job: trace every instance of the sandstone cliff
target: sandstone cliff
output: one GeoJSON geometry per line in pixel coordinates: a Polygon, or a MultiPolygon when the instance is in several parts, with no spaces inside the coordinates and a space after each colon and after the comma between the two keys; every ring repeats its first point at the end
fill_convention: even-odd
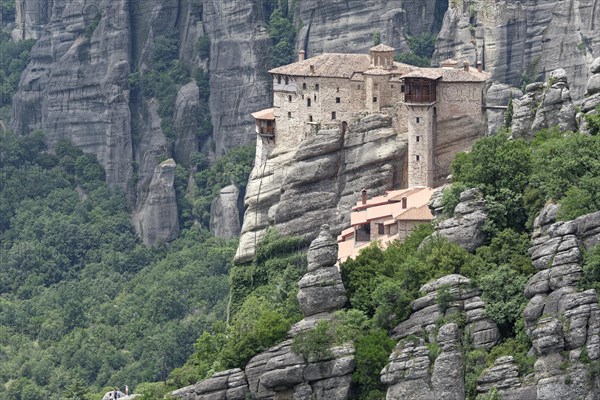
{"type": "Polygon", "coordinates": [[[491,78],[515,86],[534,81],[538,79],[547,80],[549,72],[559,68],[564,68],[571,84],[571,90],[575,98],[582,98],[589,75],[589,68],[594,58],[600,54],[600,38],[597,34],[598,24],[598,0],[570,0],[558,2],[550,0],[527,0],[518,2],[489,0],[459,0],[451,1],[439,34],[434,55],[434,62],[438,63],[448,58],[465,59],[471,62],[482,61],[485,69],[493,74],[491,78]]]}

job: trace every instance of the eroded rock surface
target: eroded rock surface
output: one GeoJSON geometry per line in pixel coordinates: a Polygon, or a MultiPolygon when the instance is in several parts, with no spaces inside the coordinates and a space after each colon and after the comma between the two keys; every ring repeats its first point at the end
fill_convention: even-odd
{"type": "Polygon", "coordinates": [[[239,262],[252,259],[256,245],[270,225],[275,225],[282,235],[300,235],[312,239],[322,223],[328,223],[334,231],[339,231],[349,223],[349,214],[362,189],[366,189],[371,193],[380,193],[402,182],[403,161],[407,146],[406,137],[393,129],[391,117],[385,114],[372,114],[350,125],[345,132],[338,128],[323,129],[307,137],[295,148],[288,148],[279,144],[261,160],[257,160],[248,184],[245,200],[246,208],[240,241],[236,257],[239,262]]]}
{"type": "Polygon", "coordinates": [[[134,227],[146,245],[153,245],[160,243],[168,242],[175,239],[178,235],[179,231],[179,225],[175,190],[173,185],[175,177],[175,171],[176,165],[174,160],[170,159],[163,162],[156,167],[149,187],[149,191],[147,197],[141,201],[141,206],[134,215],[133,220],[134,227]]]}
{"type": "Polygon", "coordinates": [[[579,116],[580,126],[580,131],[589,132],[586,119],[585,118],[586,115],[594,115],[598,113],[598,108],[600,105],[600,57],[595,59],[590,68],[591,75],[588,81],[586,89],[585,98],[581,104],[581,115],[579,116]]]}
{"type": "Polygon", "coordinates": [[[432,237],[439,236],[459,245],[468,251],[473,252],[485,241],[485,234],[482,230],[487,218],[486,204],[482,194],[479,189],[469,189],[462,192],[458,203],[455,208],[453,217],[445,219],[440,218],[442,210],[441,199],[442,193],[440,189],[431,199],[429,206],[437,222],[435,227],[435,231],[432,237]]]}
{"type": "Polygon", "coordinates": [[[571,91],[574,98],[582,98],[589,75],[589,68],[594,58],[600,54],[600,38],[597,34],[598,6],[596,0],[571,0],[559,2],[551,0],[500,1],[492,0],[458,0],[449,2],[449,7],[444,17],[443,25],[436,42],[436,51],[433,58],[437,63],[449,58],[460,60],[467,60],[473,65],[478,61],[483,61],[485,70],[492,72],[492,79],[519,87],[524,79],[530,82],[538,80],[548,80],[550,71],[560,68],[564,69],[571,85],[571,91]]]}
{"type": "MultiPolygon", "coordinates": [[[[352,388],[352,377],[356,364],[354,358],[354,347],[352,343],[332,347],[328,353],[321,358],[305,360],[302,356],[291,352],[292,339],[288,339],[258,354],[249,361],[244,370],[238,369],[216,373],[212,377],[197,384],[172,392],[173,397],[184,400],[240,400],[250,398],[258,400],[277,400],[281,399],[300,400],[341,400],[349,398],[352,388]]],[[[329,231],[329,227],[325,225],[310,246],[308,252],[308,271],[300,281],[298,297],[301,309],[305,318],[293,326],[288,335],[292,337],[305,330],[313,328],[319,321],[332,319],[334,311],[341,309],[347,301],[345,290],[335,264],[337,260],[337,243],[329,231]]]]}
{"type": "Polygon", "coordinates": [[[211,206],[210,231],[213,235],[227,239],[231,239],[238,236],[241,228],[240,219],[240,213],[238,207],[239,190],[234,184],[221,189],[219,196],[212,201],[211,206]]]}

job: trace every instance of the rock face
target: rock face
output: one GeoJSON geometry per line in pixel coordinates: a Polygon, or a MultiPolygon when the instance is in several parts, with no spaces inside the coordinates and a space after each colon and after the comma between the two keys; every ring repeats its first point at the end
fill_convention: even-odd
{"type": "Polygon", "coordinates": [[[572,101],[567,80],[565,69],[559,69],[552,72],[548,82],[544,84],[536,83],[528,85],[526,89],[526,94],[521,98],[513,101],[514,111],[513,115],[512,136],[516,138],[523,137],[530,138],[541,129],[557,126],[563,131],[577,131],[576,114],[576,108],[572,101]]]}
{"type": "Polygon", "coordinates": [[[575,98],[581,98],[585,90],[585,85],[589,76],[588,67],[600,53],[600,38],[597,34],[597,2],[593,0],[571,0],[560,2],[549,0],[527,0],[518,2],[487,0],[458,0],[452,1],[444,17],[443,25],[438,37],[433,60],[437,63],[449,58],[470,61],[473,66],[476,61],[482,61],[484,69],[492,73],[491,78],[517,87],[528,80],[548,79],[548,73],[558,68],[564,68],[571,84],[571,92],[575,98]]]}
{"type": "Polygon", "coordinates": [[[486,113],[488,121],[488,134],[491,135],[496,133],[504,124],[505,120],[505,109],[502,107],[506,107],[512,99],[518,99],[522,97],[523,93],[518,89],[503,83],[497,82],[493,82],[487,90],[485,96],[485,104],[488,108],[486,113]]]}
{"type": "Polygon", "coordinates": [[[484,242],[485,238],[483,227],[487,219],[486,205],[481,192],[477,189],[468,189],[460,194],[460,201],[456,206],[454,210],[454,214],[452,218],[444,219],[439,218],[442,211],[441,206],[441,189],[437,195],[432,196],[429,206],[437,222],[434,233],[431,237],[439,236],[443,237],[452,242],[456,243],[468,251],[473,252],[484,242]]]}
{"type": "Polygon", "coordinates": [[[328,223],[334,231],[338,231],[349,222],[349,211],[356,201],[362,189],[366,189],[371,193],[380,193],[393,187],[400,187],[405,175],[404,161],[407,145],[405,135],[397,133],[392,126],[392,118],[385,114],[372,114],[348,126],[347,130],[339,129],[323,129],[306,138],[295,148],[277,147],[257,159],[248,184],[245,200],[246,209],[240,242],[236,256],[237,261],[251,260],[256,245],[270,225],[275,225],[282,235],[302,235],[311,239],[321,223],[328,223]]]}
{"type": "Polygon", "coordinates": [[[241,228],[240,219],[240,213],[238,207],[239,190],[234,184],[221,189],[219,196],[212,201],[211,206],[210,231],[213,235],[227,239],[231,239],[238,236],[241,228]]]}
{"type": "Polygon", "coordinates": [[[25,15],[26,22],[31,17],[32,26],[25,25],[22,37],[37,37],[41,31],[38,27],[47,17],[49,22],[44,26],[43,33],[31,52],[31,62],[23,73],[18,91],[13,100],[12,127],[16,134],[25,134],[37,129],[43,130],[47,137],[51,148],[59,139],[66,138],[85,151],[96,154],[106,171],[106,180],[109,185],[127,190],[132,177],[132,144],[129,103],[130,43],[129,2],[125,0],[95,0],[83,2],[66,0],[22,0],[19,4],[19,18],[25,15]],[[99,12],[102,16],[94,31],[86,34],[86,30],[99,12]]]}
{"type": "Polygon", "coordinates": [[[597,110],[600,105],[600,57],[595,59],[590,68],[591,75],[588,81],[586,89],[586,96],[581,105],[581,115],[579,115],[580,127],[580,131],[584,132],[588,131],[587,123],[584,116],[588,115],[597,114],[597,110]]]}
{"type": "Polygon", "coordinates": [[[39,0],[35,1],[27,0],[15,0],[15,9],[16,13],[15,20],[15,27],[12,32],[12,37],[14,41],[33,39],[39,39],[42,33],[44,27],[48,22],[51,15],[52,0],[39,0]]]}
{"type": "Polygon", "coordinates": [[[592,399],[600,396],[597,383],[591,382],[587,371],[589,362],[600,359],[600,310],[597,296],[594,290],[581,291],[577,286],[582,274],[581,251],[600,242],[600,212],[589,214],[567,222],[555,222],[558,207],[551,204],[544,209],[535,221],[531,247],[529,251],[533,265],[539,272],[532,276],[525,287],[525,296],[530,300],[524,311],[525,329],[532,342],[532,350],[537,358],[534,368],[535,376],[531,383],[521,383],[516,377],[516,369],[511,357],[501,357],[478,380],[478,392],[485,393],[495,386],[503,399],[524,399],[551,400],[559,398],[570,398],[592,399]]]}
{"type": "Polygon", "coordinates": [[[141,206],[134,215],[133,221],[134,227],[146,245],[153,245],[162,242],[167,242],[173,240],[178,236],[179,230],[179,226],[175,190],[173,185],[175,176],[175,169],[176,165],[174,160],[170,159],[163,162],[156,167],[150,184],[148,196],[141,201],[141,206]]]}
{"type": "Polygon", "coordinates": [[[197,136],[198,126],[197,119],[193,118],[199,110],[200,98],[200,92],[196,82],[190,82],[180,88],[175,103],[175,114],[174,119],[175,131],[177,136],[174,143],[173,156],[178,164],[188,165],[190,161],[190,155],[194,152],[198,150],[198,141],[197,136]]]}
{"type": "MultiPolygon", "coordinates": [[[[252,358],[243,370],[237,369],[216,373],[210,378],[195,385],[180,389],[172,393],[175,398],[186,400],[244,400],[250,398],[258,400],[284,399],[297,400],[326,400],[337,399],[342,400],[350,397],[352,385],[352,374],[355,368],[354,349],[352,342],[331,348],[329,354],[319,359],[306,360],[301,356],[291,351],[292,339],[288,339],[268,349],[252,358]]],[[[298,297],[301,309],[305,318],[293,326],[289,333],[291,337],[304,330],[313,328],[318,321],[332,319],[332,312],[341,309],[346,302],[346,293],[338,271],[334,264],[337,260],[337,244],[329,231],[329,226],[323,226],[317,238],[311,243],[308,253],[308,271],[300,281],[298,297]]]]}
{"type": "Polygon", "coordinates": [[[465,400],[464,369],[464,357],[460,345],[463,334],[468,334],[473,347],[489,349],[495,345],[501,337],[498,328],[485,314],[485,305],[480,297],[481,291],[473,287],[470,280],[460,275],[449,275],[425,284],[419,291],[424,295],[410,304],[413,312],[409,319],[399,324],[392,332],[392,337],[400,340],[389,358],[389,363],[381,372],[381,381],[388,387],[386,399],[391,400],[411,399],[426,400],[446,399],[451,400],[465,400]],[[438,304],[438,297],[441,290],[447,290],[450,295],[446,310],[438,304]],[[441,351],[436,358],[429,348],[439,347],[441,351]],[[452,320],[462,321],[460,326],[452,320]],[[446,322],[439,327],[440,321],[446,322]]]}

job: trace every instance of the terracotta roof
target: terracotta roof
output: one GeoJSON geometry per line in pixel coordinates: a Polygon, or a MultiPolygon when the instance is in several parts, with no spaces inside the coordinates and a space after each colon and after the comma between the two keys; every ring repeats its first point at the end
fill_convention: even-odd
{"type": "Polygon", "coordinates": [[[389,217],[397,219],[408,220],[414,216],[416,220],[431,220],[432,217],[427,206],[434,189],[422,187],[413,187],[413,188],[391,191],[382,196],[377,196],[368,200],[364,206],[360,200],[354,208],[351,214],[351,225],[353,226],[368,223],[366,222],[389,217]],[[407,197],[407,208],[403,209],[401,201],[403,197],[407,197]],[[410,210],[424,208],[422,211],[413,211],[409,213],[410,210]]]}
{"type": "Polygon", "coordinates": [[[475,68],[471,67],[468,72],[463,69],[447,68],[418,68],[403,76],[403,78],[422,78],[436,80],[442,78],[442,81],[447,82],[482,82],[487,80],[490,75],[486,72],[480,72],[475,68]]]}
{"type": "Polygon", "coordinates": [[[442,73],[439,69],[431,68],[419,68],[403,76],[403,78],[422,78],[436,80],[442,77],[442,73]]]}
{"type": "Polygon", "coordinates": [[[365,54],[325,53],[308,59],[269,70],[270,74],[277,74],[295,76],[318,76],[327,77],[350,78],[356,72],[363,72],[370,68],[370,56],[365,54]],[[311,64],[314,70],[311,73],[311,64]]]}
{"type": "Polygon", "coordinates": [[[251,114],[253,118],[254,118],[258,120],[273,120],[275,119],[274,114],[274,108],[268,108],[251,114]]]}
{"type": "Polygon", "coordinates": [[[389,46],[383,44],[379,44],[379,45],[373,47],[369,49],[369,51],[378,52],[384,52],[395,51],[395,49],[389,46]]]}

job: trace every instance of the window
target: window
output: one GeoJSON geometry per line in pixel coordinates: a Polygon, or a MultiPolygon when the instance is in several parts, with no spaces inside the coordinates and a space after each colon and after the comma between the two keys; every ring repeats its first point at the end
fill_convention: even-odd
{"type": "Polygon", "coordinates": [[[384,233],[384,224],[377,224],[378,226],[378,233],[379,235],[383,235],[384,233]]]}
{"type": "Polygon", "coordinates": [[[395,88],[394,87],[393,83],[391,86],[391,89],[395,88]]]}
{"type": "Polygon", "coordinates": [[[361,89],[361,85],[359,83],[358,88],[359,91],[361,89]]]}
{"type": "Polygon", "coordinates": [[[400,88],[401,93],[404,93],[405,91],[405,86],[403,85],[401,85],[400,88]]]}
{"type": "Polygon", "coordinates": [[[341,91],[340,90],[338,86],[337,88],[337,92],[341,91]]]}
{"type": "Polygon", "coordinates": [[[336,103],[339,103],[337,104],[341,103],[341,98],[340,97],[336,97],[336,103]]]}
{"type": "Polygon", "coordinates": [[[292,118],[292,113],[290,112],[288,112],[288,118],[292,118]]]}
{"type": "Polygon", "coordinates": [[[267,122],[267,126],[270,127],[272,126],[272,122],[274,122],[270,120],[268,121],[267,122]]]}
{"type": "Polygon", "coordinates": [[[314,98],[315,102],[317,100],[317,96],[315,93],[314,98]]]}
{"type": "Polygon", "coordinates": [[[303,83],[303,90],[306,90],[307,88],[307,87],[306,83],[303,83]]]}
{"type": "Polygon", "coordinates": [[[289,102],[293,101],[292,100],[292,96],[290,94],[288,97],[289,102]]]}
{"type": "Polygon", "coordinates": [[[318,91],[319,91],[319,84],[316,84],[315,86],[315,90],[318,91]]]}
{"type": "Polygon", "coordinates": [[[416,142],[419,142],[420,140],[420,136],[416,136],[416,142]]]}
{"type": "Polygon", "coordinates": [[[285,77],[285,84],[288,85],[289,83],[289,78],[287,77],[285,77]]]}
{"type": "Polygon", "coordinates": [[[420,161],[420,156],[418,155],[416,155],[416,161],[420,161]]]}
{"type": "Polygon", "coordinates": [[[336,112],[332,112],[331,117],[332,120],[335,120],[336,118],[336,112]]]}
{"type": "Polygon", "coordinates": [[[311,107],[311,99],[309,98],[307,98],[307,107],[311,107]]]}
{"type": "Polygon", "coordinates": [[[377,101],[377,97],[373,97],[373,103],[376,103],[377,101]]]}
{"type": "Polygon", "coordinates": [[[416,117],[416,123],[420,123],[420,117],[416,117]]]}
{"type": "Polygon", "coordinates": [[[277,83],[280,84],[281,84],[281,76],[277,76],[277,83]]]}
{"type": "Polygon", "coordinates": [[[309,122],[313,122],[313,116],[311,115],[309,115],[309,122]]]}

